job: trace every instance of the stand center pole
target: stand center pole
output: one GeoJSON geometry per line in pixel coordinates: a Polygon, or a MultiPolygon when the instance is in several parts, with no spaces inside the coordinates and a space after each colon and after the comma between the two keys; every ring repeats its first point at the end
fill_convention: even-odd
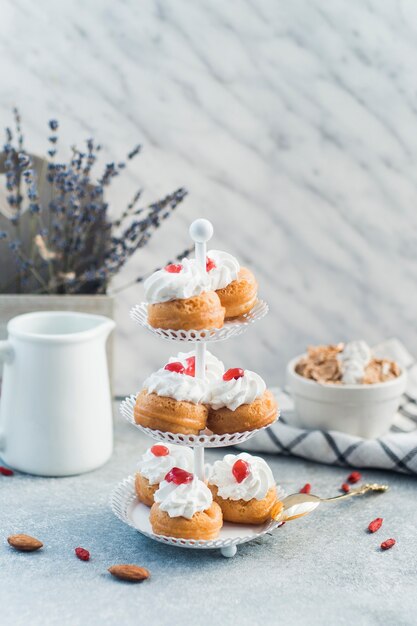
{"type": "MultiPolygon", "coordinates": [[[[195,256],[196,262],[204,273],[206,272],[206,244],[213,235],[213,229],[212,225],[208,220],[202,219],[198,219],[193,222],[190,227],[190,234],[195,244],[195,256]]],[[[195,342],[195,376],[204,380],[206,377],[206,347],[205,342],[195,342]]],[[[194,471],[196,475],[200,480],[204,481],[205,477],[204,458],[204,446],[198,446],[194,448],[194,471]]]]}

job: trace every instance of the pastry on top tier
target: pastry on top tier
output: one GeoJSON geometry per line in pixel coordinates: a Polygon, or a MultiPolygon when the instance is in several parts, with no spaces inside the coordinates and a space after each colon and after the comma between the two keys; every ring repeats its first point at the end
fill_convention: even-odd
{"type": "Polygon", "coordinates": [[[154,502],[154,493],[159,488],[159,484],[173,467],[178,467],[188,471],[192,471],[194,466],[193,453],[189,448],[172,444],[155,444],[144,453],[138,465],[138,470],[135,477],[135,488],[138,499],[150,507],[154,502]]]}
{"type": "Polygon", "coordinates": [[[143,389],[137,396],[134,411],[134,415],[136,423],[149,428],[165,432],[189,434],[198,434],[206,425],[208,410],[204,403],[208,400],[209,390],[209,385],[207,381],[186,373],[187,369],[180,361],[169,363],[163,368],[152,374],[145,380],[143,389]]]}
{"type": "Polygon", "coordinates": [[[250,311],[257,301],[257,290],[258,286],[255,278],[252,272],[246,268],[241,268],[237,259],[228,253],[217,250],[210,250],[207,255],[207,262],[206,267],[210,282],[210,288],[216,292],[220,299],[222,306],[225,307],[225,319],[238,317],[250,311]]]}
{"type": "Polygon", "coordinates": [[[271,510],[277,501],[276,485],[270,468],[262,458],[245,453],[236,455],[228,454],[221,460],[214,463],[209,480],[209,485],[215,502],[219,504],[222,510],[224,521],[247,524],[262,524],[271,517],[271,510]]]}
{"type": "Polygon", "coordinates": [[[178,538],[202,540],[208,540],[216,538],[223,524],[222,512],[219,505],[214,502],[210,489],[200,480],[192,474],[178,468],[173,468],[164,478],[154,496],[155,502],[152,506],[150,514],[150,523],[155,534],[178,538]]]}
{"type": "Polygon", "coordinates": [[[225,311],[221,304],[218,296],[210,287],[210,283],[207,273],[203,271],[194,260],[184,259],[178,264],[171,264],[153,273],[144,283],[145,297],[148,303],[148,322],[154,328],[182,330],[219,328],[223,327],[225,311]]]}
{"type": "Polygon", "coordinates": [[[264,381],[259,375],[252,371],[239,368],[228,369],[220,381],[210,389],[209,410],[207,426],[213,433],[222,434],[240,432],[257,429],[269,425],[276,420],[278,408],[277,403],[272,393],[267,389],[264,381]]]}

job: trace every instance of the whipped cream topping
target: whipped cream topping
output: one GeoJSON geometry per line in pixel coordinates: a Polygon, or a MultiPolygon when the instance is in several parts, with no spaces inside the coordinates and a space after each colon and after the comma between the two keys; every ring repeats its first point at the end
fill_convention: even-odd
{"type": "Polygon", "coordinates": [[[215,290],[221,289],[227,286],[233,281],[237,279],[240,269],[240,265],[236,258],[227,252],[216,250],[211,250],[207,253],[207,257],[211,259],[215,262],[216,267],[210,270],[208,274],[210,281],[210,289],[215,290]]]}
{"type": "Polygon", "coordinates": [[[362,383],[365,374],[365,370],[372,357],[371,349],[365,341],[359,340],[346,343],[342,351],[338,356],[341,364],[342,374],[342,382],[346,384],[355,384],[362,383]]]}
{"type": "Polygon", "coordinates": [[[208,381],[202,379],[166,370],[162,368],[153,373],[144,381],[143,386],[149,393],[154,393],[160,396],[173,398],[178,401],[188,401],[196,404],[207,402],[210,394],[208,381]]]}
{"type": "Polygon", "coordinates": [[[178,299],[186,299],[200,294],[210,289],[210,281],[206,272],[193,260],[185,258],[179,263],[183,266],[179,273],[173,273],[169,272],[164,269],[158,270],[148,277],[144,283],[146,301],[151,304],[165,302],[178,299]]]}
{"type": "Polygon", "coordinates": [[[248,404],[253,402],[258,398],[262,396],[266,389],[265,383],[259,375],[249,370],[244,370],[244,376],[237,379],[233,379],[228,381],[221,380],[211,389],[209,402],[213,409],[218,409],[222,407],[226,407],[233,411],[243,404],[248,404]]]}
{"type": "Polygon", "coordinates": [[[258,500],[265,498],[268,491],[275,486],[275,481],[271,469],[263,459],[246,453],[242,453],[238,455],[227,454],[223,459],[214,463],[212,471],[210,475],[210,483],[214,485],[218,488],[218,495],[224,499],[249,501],[254,498],[258,500]],[[233,474],[232,469],[237,460],[242,460],[248,463],[250,470],[248,476],[239,483],[233,474]]]}
{"type": "Polygon", "coordinates": [[[190,520],[196,512],[203,511],[209,509],[213,501],[212,495],[210,489],[200,480],[195,476],[190,483],[186,484],[177,485],[173,482],[162,481],[159,488],[154,495],[155,502],[159,503],[161,510],[167,512],[170,518],[177,517],[184,517],[190,520]]]}
{"type": "MultiPolygon", "coordinates": [[[[224,364],[207,350],[206,351],[206,356],[205,360],[206,366],[206,380],[209,384],[213,384],[221,379],[225,371],[224,364]]],[[[180,361],[185,367],[187,365],[186,360],[191,357],[196,357],[196,350],[186,352],[179,352],[177,356],[169,358],[169,363],[180,361]]]]}
{"type": "Polygon", "coordinates": [[[169,454],[164,456],[155,456],[152,452],[150,448],[144,453],[137,467],[139,473],[147,479],[151,485],[157,484],[161,482],[169,471],[174,467],[178,467],[187,471],[192,472],[194,466],[192,450],[187,447],[164,443],[163,445],[169,450],[169,454]]]}

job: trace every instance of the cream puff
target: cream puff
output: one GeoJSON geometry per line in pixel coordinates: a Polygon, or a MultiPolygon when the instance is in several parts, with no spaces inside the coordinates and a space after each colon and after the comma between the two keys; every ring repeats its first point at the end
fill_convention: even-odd
{"type": "Polygon", "coordinates": [[[246,524],[261,524],[271,518],[272,514],[276,512],[277,494],[275,482],[271,470],[266,462],[261,458],[245,453],[236,455],[228,454],[221,460],[214,463],[209,480],[209,487],[212,492],[214,501],[218,503],[222,510],[224,521],[246,524]]]}
{"type": "Polygon", "coordinates": [[[149,428],[166,432],[188,434],[197,434],[205,428],[208,414],[208,410],[204,403],[209,399],[209,385],[207,381],[186,373],[186,368],[180,361],[169,363],[163,368],[150,375],[144,382],[143,389],[137,396],[134,411],[134,416],[136,423],[149,428]]]}
{"type": "Polygon", "coordinates": [[[186,447],[163,443],[165,444],[155,444],[144,453],[138,465],[138,470],[135,477],[135,487],[137,498],[149,507],[154,503],[154,493],[159,488],[159,484],[173,467],[177,467],[189,471],[193,471],[194,463],[192,450],[186,447]]]}
{"type": "Polygon", "coordinates": [[[155,534],[178,538],[200,540],[211,540],[217,537],[223,523],[222,513],[219,505],[213,501],[213,496],[207,485],[191,473],[175,467],[165,476],[154,496],[155,502],[152,506],[150,514],[150,523],[155,534]]]}
{"type": "Polygon", "coordinates": [[[144,284],[146,301],[148,302],[148,323],[155,328],[178,330],[197,330],[223,327],[225,311],[217,294],[210,287],[210,281],[206,272],[204,272],[194,260],[184,259],[180,263],[168,265],[164,268],[155,272],[147,278],[144,284]]]}
{"type": "Polygon", "coordinates": [[[257,292],[258,286],[255,278],[252,272],[246,268],[240,266],[238,261],[230,254],[222,251],[214,250],[210,250],[207,255],[207,260],[206,267],[208,276],[210,280],[210,288],[216,292],[220,299],[221,304],[225,309],[225,318],[228,319],[238,317],[247,313],[253,308],[257,300],[257,292]]]}
{"type": "Polygon", "coordinates": [[[274,422],[277,418],[278,406],[273,394],[267,389],[264,381],[259,375],[252,371],[239,368],[233,368],[226,371],[221,380],[211,388],[210,393],[207,427],[215,434],[222,434],[248,431],[264,427],[274,422]]]}

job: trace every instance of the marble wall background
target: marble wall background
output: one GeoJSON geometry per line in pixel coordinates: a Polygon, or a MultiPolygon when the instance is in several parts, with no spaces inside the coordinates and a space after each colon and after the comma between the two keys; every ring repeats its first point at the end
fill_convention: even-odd
{"type": "MultiPolygon", "coordinates": [[[[254,269],[271,310],[268,318],[241,337],[215,349],[230,364],[258,370],[271,384],[281,381],[286,360],[304,349],[305,344],[363,337],[371,343],[396,334],[416,353],[417,215],[417,4],[412,0],[243,0],[190,2],[186,0],[78,0],[58,2],[51,0],[0,0],[0,126],[10,123],[12,105],[20,105],[28,138],[35,151],[44,151],[47,119],[60,118],[62,143],[73,144],[93,135],[103,143],[106,158],[119,159],[138,141],[146,146],[141,158],[115,186],[111,200],[121,208],[137,186],[145,186],[150,201],[184,184],[191,193],[174,219],[159,232],[147,250],[137,256],[118,281],[118,286],[163,262],[188,245],[187,226],[196,216],[207,216],[215,225],[214,246],[229,250],[254,269]]],[[[140,287],[133,287],[118,294],[117,392],[136,391],[145,375],[170,354],[172,346],[155,340],[130,321],[127,310],[143,296],[140,287]]]]}

